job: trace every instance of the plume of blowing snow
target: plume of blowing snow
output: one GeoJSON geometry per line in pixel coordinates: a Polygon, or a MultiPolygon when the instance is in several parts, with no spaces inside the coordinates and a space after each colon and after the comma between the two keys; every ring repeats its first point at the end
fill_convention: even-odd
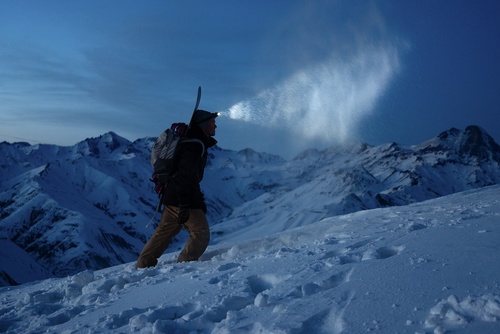
{"type": "Polygon", "coordinates": [[[298,131],[301,136],[308,139],[319,139],[326,142],[341,142],[348,138],[356,129],[361,120],[372,112],[378,100],[384,93],[399,69],[399,59],[397,47],[385,46],[363,48],[348,57],[341,57],[334,55],[322,63],[306,68],[295,73],[276,86],[261,92],[255,97],[238,103],[232,106],[224,113],[232,119],[255,123],[264,126],[286,128],[293,131],[298,131]]]}

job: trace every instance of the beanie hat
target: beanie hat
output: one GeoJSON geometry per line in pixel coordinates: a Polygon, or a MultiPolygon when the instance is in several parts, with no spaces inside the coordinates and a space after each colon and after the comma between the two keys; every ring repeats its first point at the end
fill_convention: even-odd
{"type": "Polygon", "coordinates": [[[196,123],[199,127],[203,128],[207,125],[208,125],[210,121],[218,116],[218,113],[213,113],[203,110],[197,109],[194,113],[192,118],[192,122],[196,123]]]}

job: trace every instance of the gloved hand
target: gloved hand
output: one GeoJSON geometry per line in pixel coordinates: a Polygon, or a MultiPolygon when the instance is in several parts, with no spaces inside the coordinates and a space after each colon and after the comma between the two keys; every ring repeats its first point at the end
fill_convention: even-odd
{"type": "Polygon", "coordinates": [[[188,207],[184,206],[181,206],[180,209],[178,216],[178,224],[183,224],[187,222],[189,218],[189,211],[188,207]]]}

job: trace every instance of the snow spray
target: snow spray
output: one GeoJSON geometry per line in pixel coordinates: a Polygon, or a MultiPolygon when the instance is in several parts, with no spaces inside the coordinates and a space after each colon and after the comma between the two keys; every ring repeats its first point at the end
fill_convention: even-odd
{"type": "Polygon", "coordinates": [[[327,142],[337,141],[342,142],[355,132],[360,121],[372,112],[378,99],[384,92],[392,79],[399,69],[399,60],[396,48],[390,47],[380,47],[373,49],[365,49],[347,58],[333,56],[324,62],[297,72],[276,86],[261,92],[253,98],[239,102],[219,114],[234,119],[270,127],[283,127],[293,131],[298,131],[305,139],[320,139],[327,142]]]}

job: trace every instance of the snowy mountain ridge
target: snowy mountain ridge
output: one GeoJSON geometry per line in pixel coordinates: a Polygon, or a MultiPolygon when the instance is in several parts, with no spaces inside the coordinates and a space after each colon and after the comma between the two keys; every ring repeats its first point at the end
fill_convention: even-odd
{"type": "MultiPolygon", "coordinates": [[[[463,130],[451,129],[419,145],[405,147],[392,143],[373,147],[362,143],[351,143],[321,151],[308,149],[289,162],[277,156],[246,149],[238,152],[215,148],[211,150],[203,187],[209,207],[209,218],[213,232],[212,245],[228,240],[242,240],[260,230],[270,234],[313,223],[328,217],[369,209],[414,203],[462,191],[500,183],[500,148],[484,130],[476,126],[470,126],[463,130]]],[[[86,269],[95,270],[135,260],[154,228],[144,228],[152,216],[158,200],[151,188],[149,154],[154,138],[144,138],[131,142],[110,131],[97,138],[90,138],[70,147],[50,145],[31,145],[24,143],[0,143],[0,242],[13,251],[2,257],[0,269],[0,285],[10,285],[56,276],[72,275],[86,269]],[[23,273],[14,268],[16,263],[25,263],[23,273]]],[[[184,241],[182,234],[178,243],[173,243],[170,250],[178,248],[184,241]]]]}

